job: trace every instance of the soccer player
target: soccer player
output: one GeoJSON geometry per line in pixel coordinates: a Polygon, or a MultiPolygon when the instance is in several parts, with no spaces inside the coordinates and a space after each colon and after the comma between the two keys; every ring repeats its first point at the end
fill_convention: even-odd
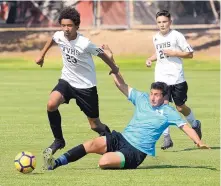
{"type": "MultiPolygon", "coordinates": [[[[184,76],[183,65],[182,58],[193,58],[193,50],[186,40],[184,36],[179,32],[175,30],[171,30],[170,27],[172,22],[170,13],[166,10],[162,10],[156,14],[156,18],[157,24],[159,31],[153,38],[153,42],[155,49],[155,53],[151,57],[147,59],[146,63],[147,67],[151,67],[152,62],[157,60],[155,68],[155,82],[159,81],[164,82],[169,86],[169,91],[168,96],[165,102],[166,103],[172,102],[172,99],[175,104],[178,111],[182,113],[201,139],[202,135],[201,128],[201,122],[198,120],[196,120],[192,111],[185,103],[187,100],[187,96],[188,86],[184,76]]],[[[170,136],[169,127],[164,132],[164,142],[161,148],[162,150],[172,147],[173,143],[170,136]]]]}
{"type": "Polygon", "coordinates": [[[199,148],[208,149],[209,147],[202,142],[194,130],[183,120],[178,112],[172,107],[167,104],[163,104],[168,92],[168,87],[166,83],[160,82],[155,82],[151,84],[150,93],[141,92],[127,85],[120,74],[112,74],[115,83],[118,88],[128,99],[135,107],[132,119],[122,133],[114,131],[105,135],[88,141],[73,148],[65,153],[55,160],[52,155],[52,151],[49,147],[44,154],[44,159],[47,170],[53,170],[59,167],[78,160],[90,153],[102,154],[102,156],[99,161],[99,167],[103,169],[108,169],[112,168],[119,169],[133,169],[139,166],[147,156],[155,156],[155,144],[165,129],[170,125],[174,125],[181,129],[185,133],[196,143],[199,148]]]}
{"type": "Polygon", "coordinates": [[[63,67],[61,77],[51,93],[47,105],[47,112],[50,125],[52,131],[55,139],[53,143],[50,146],[53,154],[59,149],[63,148],[65,146],[65,142],[62,131],[61,122],[61,117],[58,108],[61,104],[65,103],[68,104],[71,99],[75,99],[77,104],[87,117],[92,130],[102,135],[105,132],[110,132],[108,127],[99,120],[99,112],[98,97],[96,83],[96,76],[94,63],[91,54],[99,57],[112,69],[113,73],[118,73],[118,68],[108,56],[104,53],[102,49],[96,46],[87,38],[76,31],[79,29],[80,21],[80,14],[73,8],[68,7],[61,11],[59,19],[59,23],[62,31],[58,31],[54,33],[53,37],[49,39],[42,50],[40,55],[35,62],[42,67],[44,62],[44,58],[47,52],[55,42],[60,47],[63,61],[63,67]]]}

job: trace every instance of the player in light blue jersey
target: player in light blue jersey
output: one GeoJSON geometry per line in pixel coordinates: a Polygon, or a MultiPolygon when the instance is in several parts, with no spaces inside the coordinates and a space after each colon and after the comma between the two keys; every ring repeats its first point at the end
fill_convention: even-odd
{"type": "Polygon", "coordinates": [[[172,107],[164,103],[164,101],[168,92],[168,86],[162,82],[156,82],[151,84],[150,93],[142,92],[128,86],[124,81],[121,75],[119,74],[112,74],[115,83],[118,88],[128,99],[135,107],[133,117],[125,129],[122,133],[114,131],[112,133],[108,133],[104,136],[95,138],[77,146],[65,153],[55,160],[52,155],[52,152],[50,148],[46,149],[44,156],[45,163],[48,170],[53,170],[58,167],[78,160],[90,153],[102,154],[102,156],[99,161],[99,165],[101,169],[116,168],[133,169],[138,167],[143,161],[147,155],[151,156],[155,156],[155,144],[165,129],[170,125],[174,125],[181,129],[185,133],[196,143],[199,148],[208,149],[209,147],[202,142],[195,131],[184,121],[176,110],[172,107]]]}

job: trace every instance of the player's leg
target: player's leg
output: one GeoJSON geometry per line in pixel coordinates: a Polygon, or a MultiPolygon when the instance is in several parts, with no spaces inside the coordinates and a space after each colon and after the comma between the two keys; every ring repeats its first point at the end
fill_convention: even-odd
{"type": "Polygon", "coordinates": [[[185,82],[175,85],[175,89],[173,93],[172,92],[173,99],[175,103],[177,110],[184,115],[188,122],[197,133],[201,140],[202,135],[201,128],[201,122],[198,120],[196,120],[192,111],[185,103],[187,100],[187,95],[188,87],[187,82],[185,82]]]}
{"type": "Polygon", "coordinates": [[[182,102],[182,103],[180,102],[178,103],[177,103],[176,107],[179,112],[183,114],[192,127],[196,127],[197,125],[197,120],[196,120],[192,111],[186,104],[182,102]],[[183,105],[180,105],[181,104],[183,105]]]}
{"type": "MultiPolygon", "coordinates": [[[[165,129],[163,133],[163,137],[164,137],[163,143],[161,147],[162,151],[163,150],[173,147],[173,142],[170,135],[170,131],[169,127],[165,129]]],[[[173,86],[169,86],[168,96],[167,94],[164,102],[164,104],[169,104],[169,102],[172,102],[171,91],[172,93],[173,86]]]]}
{"type": "Polygon", "coordinates": [[[123,137],[121,133],[114,131],[111,132],[113,133],[106,133],[107,153],[104,154],[99,161],[99,164],[100,168],[105,169],[117,169],[121,168],[126,169],[133,169],[138,167],[143,161],[146,157],[146,154],[140,151],[134,147],[123,137]]]}
{"type": "Polygon", "coordinates": [[[99,118],[88,118],[88,120],[92,130],[96,132],[101,136],[104,136],[106,132],[110,132],[109,133],[111,132],[108,126],[107,125],[102,123],[99,118]]]}
{"type": "MultiPolygon", "coordinates": [[[[119,151],[113,152],[109,152],[104,154],[99,161],[99,167],[102,169],[134,169],[138,167],[144,160],[146,158],[146,154],[145,154],[132,146],[126,141],[123,146],[123,148],[119,148],[119,151]]],[[[122,143],[122,142],[123,141],[119,142],[122,143]]]]}
{"type": "Polygon", "coordinates": [[[51,93],[47,104],[47,112],[50,125],[51,129],[55,139],[53,143],[49,146],[52,150],[53,154],[59,149],[63,148],[65,145],[65,141],[63,137],[62,129],[61,124],[61,116],[59,111],[58,108],[60,105],[61,104],[65,102],[67,103],[69,102],[68,94],[67,89],[68,91],[68,83],[65,81],[60,79],[58,84],[55,87],[51,93]]]}
{"type": "Polygon", "coordinates": [[[85,114],[87,116],[91,129],[96,132],[100,135],[104,135],[106,131],[107,132],[110,132],[110,130],[107,125],[104,124],[100,121],[99,116],[99,106],[98,99],[97,88],[95,87],[91,87],[93,88],[83,89],[76,89],[76,103],[85,114]]]}
{"type": "Polygon", "coordinates": [[[165,150],[169,148],[173,147],[173,142],[170,135],[170,128],[169,127],[165,129],[163,133],[163,137],[164,137],[163,143],[161,147],[162,150],[165,150]]]}
{"type": "Polygon", "coordinates": [[[184,105],[176,105],[177,110],[183,114],[187,120],[188,122],[192,127],[198,135],[200,139],[202,138],[201,123],[199,120],[196,120],[192,111],[187,105],[183,104],[184,105]]]}
{"type": "Polygon", "coordinates": [[[125,157],[123,153],[119,152],[109,152],[107,153],[106,153],[100,158],[99,163],[100,164],[98,164],[101,169],[117,169],[124,168],[125,164],[125,157]]]}
{"type": "Polygon", "coordinates": [[[82,158],[86,155],[90,153],[104,154],[107,150],[106,140],[105,137],[101,136],[103,137],[98,137],[94,139],[90,140],[71,149],[65,153],[55,160],[52,155],[52,152],[50,148],[46,149],[45,154],[44,152],[45,169],[49,170],[53,170],[60,166],[66,165],[69,163],[74,162],[82,158]]]}

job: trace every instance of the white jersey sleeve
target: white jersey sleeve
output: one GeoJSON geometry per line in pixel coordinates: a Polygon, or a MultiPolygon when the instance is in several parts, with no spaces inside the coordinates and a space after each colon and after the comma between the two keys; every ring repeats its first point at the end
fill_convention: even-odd
{"type": "Polygon", "coordinates": [[[182,34],[179,32],[177,32],[177,44],[181,51],[186,52],[193,52],[193,49],[192,48],[188,43],[183,35],[184,34],[182,34]]]}
{"type": "Polygon", "coordinates": [[[56,43],[60,43],[58,42],[62,39],[60,39],[62,36],[62,32],[56,31],[58,32],[55,32],[52,38],[56,43]]]}
{"type": "Polygon", "coordinates": [[[98,47],[90,41],[89,41],[88,45],[85,50],[87,51],[85,52],[88,52],[93,55],[96,56],[101,53],[104,53],[102,49],[98,47]]]}

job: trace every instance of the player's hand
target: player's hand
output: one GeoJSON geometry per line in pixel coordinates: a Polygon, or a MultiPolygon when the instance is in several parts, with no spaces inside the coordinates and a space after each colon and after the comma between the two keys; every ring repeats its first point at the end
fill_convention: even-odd
{"type": "Polygon", "coordinates": [[[40,58],[36,58],[35,61],[38,66],[39,64],[41,68],[42,67],[44,62],[44,58],[42,57],[38,57],[40,58]]]}
{"type": "Polygon", "coordinates": [[[164,55],[170,57],[175,57],[176,55],[176,51],[167,49],[163,50],[164,55]]]}
{"type": "Polygon", "coordinates": [[[146,65],[147,67],[151,67],[152,63],[152,61],[148,59],[146,61],[146,65]]]}
{"type": "Polygon", "coordinates": [[[104,44],[100,47],[104,50],[105,54],[107,54],[108,57],[112,59],[113,59],[113,53],[109,47],[108,45],[104,44]]]}
{"type": "Polygon", "coordinates": [[[205,144],[201,143],[202,144],[197,144],[197,147],[201,149],[212,149],[210,147],[205,144]]]}

